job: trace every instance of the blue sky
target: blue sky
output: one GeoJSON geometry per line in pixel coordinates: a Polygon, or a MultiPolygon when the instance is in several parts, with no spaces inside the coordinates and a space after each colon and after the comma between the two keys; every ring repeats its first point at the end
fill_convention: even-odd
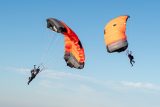
{"type": "Polygon", "coordinates": [[[159,107],[160,87],[159,76],[160,74],[159,69],[160,51],[158,47],[160,46],[159,35],[160,22],[159,20],[160,14],[158,11],[160,2],[157,0],[153,1],[149,0],[136,0],[132,1],[126,0],[102,0],[88,1],[78,0],[80,1],[72,0],[63,1],[57,0],[33,0],[35,1],[30,0],[26,1],[18,0],[11,1],[7,0],[0,0],[0,48],[1,52],[0,57],[0,82],[1,86],[0,91],[0,106],[3,107],[56,107],[131,107],[159,107]],[[63,21],[74,30],[79,37],[85,49],[86,61],[84,69],[80,70],[72,69],[68,67],[63,59],[64,51],[64,40],[62,35],[52,32],[46,28],[46,18],[54,17],[63,21]],[[130,15],[131,17],[127,23],[127,31],[126,33],[128,37],[129,49],[132,50],[135,57],[136,64],[132,68],[130,65],[127,56],[123,53],[115,53],[111,54],[107,53],[105,46],[103,30],[108,21],[120,15],[130,15]],[[30,76],[30,70],[34,64],[39,64],[43,62],[47,70],[40,73],[34,81],[28,86],[27,83],[28,76],[30,76]]]}

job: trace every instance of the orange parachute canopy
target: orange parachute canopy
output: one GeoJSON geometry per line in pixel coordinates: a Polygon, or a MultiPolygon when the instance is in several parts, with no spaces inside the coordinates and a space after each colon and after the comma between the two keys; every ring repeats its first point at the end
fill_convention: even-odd
{"type": "Polygon", "coordinates": [[[121,52],[126,50],[128,46],[127,38],[125,33],[126,31],[126,25],[127,19],[130,17],[128,16],[120,16],[118,17],[113,19],[105,26],[104,33],[104,37],[107,50],[109,53],[116,52],[121,52]]]}
{"type": "Polygon", "coordinates": [[[73,68],[73,67],[78,69],[82,69],[84,68],[85,60],[85,56],[83,47],[81,43],[81,42],[78,37],[75,33],[76,32],[73,32],[71,28],[68,27],[65,23],[54,18],[50,18],[48,19],[47,20],[47,27],[54,31],[58,33],[60,33],[64,35],[65,46],[65,50],[64,59],[69,67],[73,68]]]}

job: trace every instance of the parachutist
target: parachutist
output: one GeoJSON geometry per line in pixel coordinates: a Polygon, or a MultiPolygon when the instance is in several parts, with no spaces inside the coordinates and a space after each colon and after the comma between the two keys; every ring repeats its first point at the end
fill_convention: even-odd
{"type": "Polygon", "coordinates": [[[131,51],[127,51],[127,54],[130,61],[131,66],[133,66],[133,63],[135,63],[134,58],[134,56],[133,56],[131,51]]]}
{"type": "Polygon", "coordinates": [[[37,69],[36,66],[35,64],[34,67],[31,71],[31,77],[29,77],[28,86],[29,84],[36,76],[40,71],[40,70],[39,66],[37,69]]]}

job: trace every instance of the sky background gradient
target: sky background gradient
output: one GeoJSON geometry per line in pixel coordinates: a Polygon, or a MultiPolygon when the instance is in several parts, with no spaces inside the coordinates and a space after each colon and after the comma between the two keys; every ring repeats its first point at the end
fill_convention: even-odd
{"type": "Polygon", "coordinates": [[[158,48],[160,45],[160,20],[159,22],[160,14],[160,0],[89,0],[33,0],[1,0],[0,3],[0,66],[0,107],[160,107],[160,67],[160,48],[158,48]],[[83,70],[72,69],[66,66],[66,64],[63,58],[64,52],[64,40],[63,35],[55,33],[46,28],[46,19],[52,17],[63,21],[76,32],[80,39],[85,50],[86,60],[85,66],[83,70]],[[111,19],[121,15],[131,15],[127,23],[127,29],[126,33],[128,38],[129,45],[128,49],[132,50],[136,62],[133,68],[131,66],[125,52],[111,54],[107,53],[104,41],[104,27],[111,19]],[[34,64],[40,64],[43,63],[46,69],[35,78],[28,87],[27,83],[30,74],[30,69],[32,69],[34,64]]]}

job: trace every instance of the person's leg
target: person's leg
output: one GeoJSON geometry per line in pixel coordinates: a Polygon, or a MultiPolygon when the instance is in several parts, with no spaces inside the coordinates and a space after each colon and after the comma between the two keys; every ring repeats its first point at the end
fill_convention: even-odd
{"type": "Polygon", "coordinates": [[[136,61],[132,60],[133,63],[136,63],[134,62],[136,61]]]}
{"type": "Polygon", "coordinates": [[[130,62],[131,66],[133,66],[132,61],[131,59],[130,62]]]}
{"type": "Polygon", "coordinates": [[[28,84],[28,86],[31,81],[31,79],[29,79],[28,84]]]}
{"type": "Polygon", "coordinates": [[[28,82],[28,86],[29,84],[33,79],[33,76],[32,78],[31,76],[28,82]]]}

